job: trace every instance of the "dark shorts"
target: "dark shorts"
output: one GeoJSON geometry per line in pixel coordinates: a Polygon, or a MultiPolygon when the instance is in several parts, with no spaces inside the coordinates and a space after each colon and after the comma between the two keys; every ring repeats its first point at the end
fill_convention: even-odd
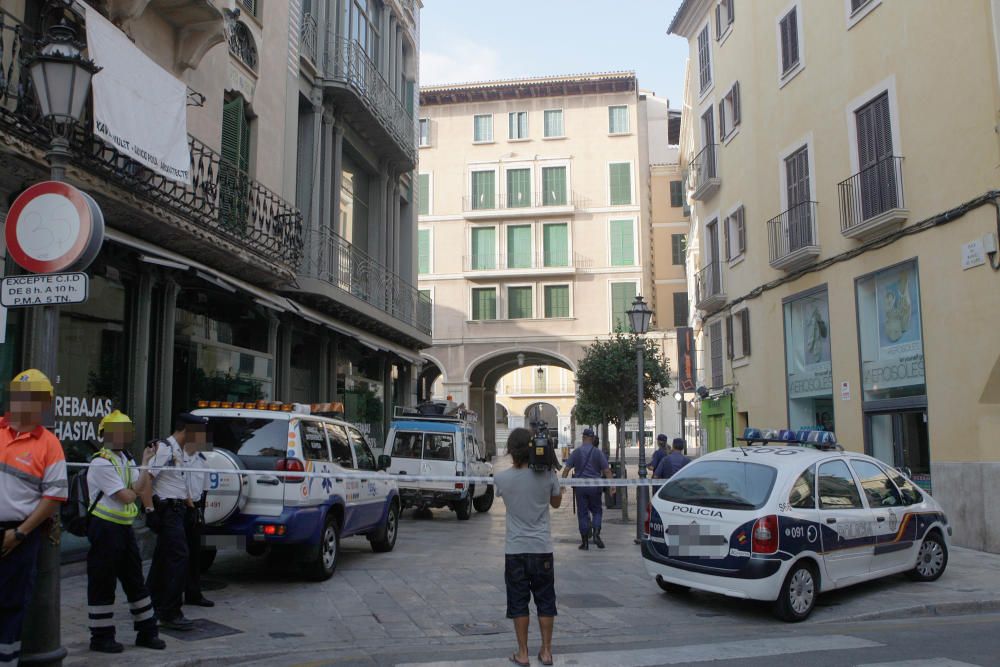
{"type": "Polygon", "coordinates": [[[507,618],[515,618],[529,616],[529,601],[533,596],[538,616],[553,617],[557,615],[554,582],[554,561],[552,553],[540,554],[506,554],[505,559],[505,578],[507,598],[507,618]]]}

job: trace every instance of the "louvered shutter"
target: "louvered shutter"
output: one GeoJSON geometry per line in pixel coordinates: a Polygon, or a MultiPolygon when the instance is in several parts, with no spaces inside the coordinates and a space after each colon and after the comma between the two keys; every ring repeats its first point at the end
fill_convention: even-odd
{"type": "Polygon", "coordinates": [[[421,274],[426,274],[430,272],[430,230],[418,230],[418,272],[421,274]]]}
{"type": "Polygon", "coordinates": [[[751,353],[750,332],[750,325],[749,310],[747,309],[740,312],[742,331],[742,341],[743,355],[748,357],[751,353]]]}
{"type": "Polygon", "coordinates": [[[726,217],[725,223],[723,227],[724,242],[724,256],[727,261],[733,257],[730,248],[730,226],[734,216],[726,217]]]}
{"type": "Polygon", "coordinates": [[[726,134],[725,119],[725,98],[719,104],[719,134],[720,140],[725,138],[726,134]]]}
{"type": "Polygon", "coordinates": [[[744,253],[746,248],[745,222],[744,213],[744,207],[741,206],[737,211],[737,227],[738,249],[738,253],[744,253]]]}
{"type": "Polygon", "coordinates": [[[720,38],[723,31],[721,15],[721,5],[717,5],[715,8],[716,35],[717,40],[720,38]]]}
{"type": "Polygon", "coordinates": [[[418,215],[428,215],[430,207],[430,174],[419,174],[418,177],[418,215]]]}
{"type": "Polygon", "coordinates": [[[740,87],[739,82],[735,82],[732,90],[733,122],[734,127],[740,125],[741,121],[740,87]]]}
{"type": "Polygon", "coordinates": [[[733,359],[734,348],[733,341],[733,318],[731,314],[725,318],[726,340],[726,354],[728,359],[733,359]]]}
{"type": "Polygon", "coordinates": [[[221,149],[222,158],[234,166],[239,166],[241,154],[241,140],[243,136],[243,127],[245,118],[242,99],[237,98],[224,103],[223,112],[221,149]]]}

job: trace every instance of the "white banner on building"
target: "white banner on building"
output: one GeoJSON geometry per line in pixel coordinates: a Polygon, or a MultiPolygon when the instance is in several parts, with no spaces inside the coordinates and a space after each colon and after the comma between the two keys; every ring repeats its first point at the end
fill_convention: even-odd
{"type": "Polygon", "coordinates": [[[86,22],[89,56],[103,69],[93,77],[94,133],[121,153],[171,180],[186,184],[190,182],[190,159],[186,123],[186,85],[158,65],[133,44],[125,34],[93,9],[88,8],[86,22]]]}

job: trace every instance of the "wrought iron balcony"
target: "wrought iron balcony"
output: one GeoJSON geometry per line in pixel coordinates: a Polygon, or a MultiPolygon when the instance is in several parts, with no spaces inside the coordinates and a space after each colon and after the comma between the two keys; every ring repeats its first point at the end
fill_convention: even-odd
{"type": "Polygon", "coordinates": [[[689,186],[692,191],[692,198],[699,201],[705,201],[715,193],[721,185],[717,167],[717,144],[707,144],[701,151],[690,158],[688,170],[690,180],[689,186]]]}
{"type": "Polygon", "coordinates": [[[713,261],[698,271],[695,277],[695,306],[701,311],[712,312],[726,304],[726,295],[723,286],[723,272],[719,262],[713,261]]]}
{"type": "MultiPolygon", "coordinates": [[[[329,228],[324,227],[306,234],[305,252],[300,271],[300,281],[303,291],[318,293],[301,278],[316,280],[334,289],[347,298],[338,299],[340,310],[334,305],[333,309],[346,319],[367,320],[368,325],[398,330],[397,326],[386,325],[384,314],[390,316],[397,322],[408,326],[427,336],[431,335],[431,300],[415,287],[329,228]]],[[[322,291],[318,296],[327,296],[322,291]]]]}
{"type": "Polygon", "coordinates": [[[376,149],[391,154],[407,168],[415,166],[417,158],[417,132],[416,121],[406,105],[383,76],[376,64],[356,41],[339,37],[332,31],[328,31],[323,77],[328,89],[353,125],[363,132],[376,149]]]}
{"type": "Polygon", "coordinates": [[[909,212],[905,207],[902,172],[902,157],[888,156],[838,184],[841,216],[841,231],[844,236],[863,240],[879,236],[891,231],[907,220],[909,212]]]}
{"type": "Polygon", "coordinates": [[[542,274],[553,274],[574,273],[577,268],[592,268],[593,260],[576,253],[560,257],[550,253],[540,252],[534,253],[528,253],[473,255],[464,256],[463,267],[465,272],[483,274],[478,277],[487,277],[500,274],[509,276],[525,272],[535,275],[542,274]]]}
{"type": "Polygon", "coordinates": [[[819,255],[820,249],[817,228],[817,202],[807,201],[796,205],[768,221],[767,225],[769,244],[769,263],[773,268],[790,271],[809,264],[819,255]]]}
{"type": "Polygon", "coordinates": [[[573,213],[577,209],[589,206],[589,200],[574,193],[549,191],[524,195],[500,192],[487,196],[468,196],[463,198],[463,212],[466,219],[475,219],[525,217],[561,216],[573,213]]]}
{"type": "Polygon", "coordinates": [[[319,34],[317,21],[315,16],[310,13],[304,13],[302,17],[302,21],[300,29],[300,52],[303,57],[307,59],[315,66],[318,62],[318,38],[319,34]]]}
{"type": "MultiPolygon", "coordinates": [[[[70,131],[71,167],[89,174],[87,189],[104,206],[110,224],[146,240],[178,250],[198,253],[198,258],[258,283],[279,283],[293,278],[302,252],[301,214],[295,207],[233,165],[196,137],[188,136],[191,164],[190,183],[178,183],[155,173],[94,135],[88,118],[70,131]]],[[[23,26],[10,15],[0,11],[0,54],[3,58],[0,83],[0,140],[37,173],[22,170],[14,175],[18,182],[48,173],[43,159],[52,135],[40,118],[35,95],[24,63],[28,60],[32,43],[23,26]]]]}

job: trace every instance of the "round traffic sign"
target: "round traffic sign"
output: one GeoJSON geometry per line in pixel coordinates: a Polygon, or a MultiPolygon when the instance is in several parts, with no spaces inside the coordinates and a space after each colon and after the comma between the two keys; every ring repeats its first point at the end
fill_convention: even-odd
{"type": "Polygon", "coordinates": [[[5,239],[10,256],[18,265],[33,273],[49,273],[85,269],[96,257],[104,238],[104,220],[101,210],[93,198],[68,183],[47,181],[29,187],[13,202],[6,219],[5,239]]]}

